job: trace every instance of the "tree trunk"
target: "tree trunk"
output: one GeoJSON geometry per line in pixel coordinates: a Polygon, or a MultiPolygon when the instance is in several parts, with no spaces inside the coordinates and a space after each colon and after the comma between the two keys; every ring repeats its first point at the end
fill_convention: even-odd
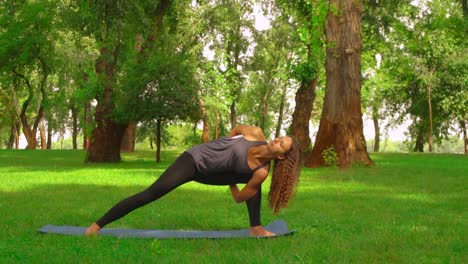
{"type": "Polygon", "coordinates": [[[380,146],[380,134],[379,119],[378,108],[375,106],[373,106],[372,118],[374,126],[375,136],[373,150],[375,152],[379,152],[380,146]]]}
{"type": "Polygon", "coordinates": [[[433,125],[432,109],[431,96],[431,87],[429,84],[427,87],[427,91],[428,99],[427,97],[428,102],[429,118],[429,127],[428,138],[429,152],[432,152],[432,143],[433,125]]]}
{"type": "Polygon", "coordinates": [[[286,84],[283,88],[280,105],[279,110],[279,112],[277,124],[275,134],[275,138],[276,138],[280,137],[281,129],[283,122],[284,109],[284,105],[286,100],[286,95],[287,87],[286,84]]]}
{"type": "Polygon", "coordinates": [[[305,164],[309,167],[318,167],[327,165],[322,155],[323,151],[332,147],[337,154],[339,160],[337,164],[341,167],[348,167],[356,163],[364,165],[369,165],[373,164],[367,152],[363,129],[361,106],[361,50],[362,46],[361,33],[362,2],[350,0],[330,0],[330,10],[327,15],[326,32],[327,43],[333,44],[327,48],[326,74],[327,79],[325,100],[316,141],[312,152],[305,164]]]}
{"type": "Polygon", "coordinates": [[[42,118],[39,125],[40,136],[41,144],[41,149],[43,150],[47,149],[46,134],[44,122],[44,118],[42,118]]]}
{"type": "Polygon", "coordinates": [[[37,137],[36,139],[37,130],[39,122],[39,119],[42,118],[43,113],[42,111],[42,107],[40,107],[34,126],[31,128],[28,123],[28,121],[26,115],[26,111],[29,105],[29,98],[28,98],[23,105],[22,110],[20,115],[20,119],[23,127],[23,132],[25,136],[27,143],[26,149],[36,149],[37,145],[37,137]]]}
{"type": "Polygon", "coordinates": [[[40,89],[43,94],[43,96],[39,105],[36,118],[34,124],[32,128],[30,127],[26,116],[26,112],[34,96],[33,88],[30,83],[28,79],[22,73],[14,72],[17,76],[24,80],[27,87],[29,93],[28,97],[23,104],[19,117],[23,128],[23,132],[25,136],[27,143],[26,149],[36,149],[37,145],[37,141],[36,136],[37,130],[39,123],[43,116],[43,103],[45,99],[45,85],[48,73],[44,68],[44,74],[41,80],[41,85],[40,89]]]}
{"type": "Polygon", "coordinates": [[[72,141],[73,149],[76,150],[77,148],[78,127],[78,116],[77,118],[78,113],[78,109],[74,105],[71,107],[72,121],[72,141]]]}
{"type": "Polygon", "coordinates": [[[296,137],[301,145],[303,151],[305,151],[309,148],[311,144],[311,140],[309,134],[309,124],[311,117],[313,106],[314,101],[316,97],[316,93],[315,92],[318,78],[314,78],[313,80],[306,82],[301,83],[301,86],[297,92],[295,99],[296,103],[294,111],[292,117],[292,123],[291,127],[293,136],[296,137]]]}
{"type": "Polygon", "coordinates": [[[93,132],[89,148],[87,154],[87,162],[117,162],[121,161],[120,151],[121,141],[122,137],[127,125],[122,124],[118,124],[112,120],[110,116],[114,108],[114,105],[112,97],[113,92],[112,83],[119,50],[119,45],[112,52],[106,48],[101,48],[99,57],[96,62],[96,73],[103,76],[104,82],[104,93],[99,99],[96,107],[95,120],[97,125],[93,132]]]}
{"type": "Polygon", "coordinates": [[[198,100],[201,114],[202,118],[203,126],[202,138],[202,143],[205,143],[209,141],[210,135],[210,128],[209,121],[206,109],[205,104],[202,98],[200,93],[198,93],[198,100]]]}
{"type": "Polygon", "coordinates": [[[21,124],[16,120],[14,120],[10,131],[10,136],[7,147],[9,149],[13,149],[13,146],[15,146],[15,150],[19,148],[19,133],[21,124]]]}
{"type": "Polygon", "coordinates": [[[232,129],[237,126],[237,118],[236,107],[236,103],[237,102],[233,101],[230,106],[230,115],[231,129],[232,129]]]}
{"type": "Polygon", "coordinates": [[[135,151],[136,131],[137,123],[135,122],[130,122],[128,125],[128,126],[124,133],[121,144],[121,151],[124,152],[133,152],[135,151]]]}
{"type": "Polygon", "coordinates": [[[10,135],[7,145],[7,149],[13,149],[13,147],[15,140],[15,136],[16,132],[15,130],[15,126],[14,121],[10,129],[10,135]]]}
{"type": "Polygon", "coordinates": [[[83,138],[83,149],[88,150],[90,145],[90,136],[91,132],[90,130],[92,122],[91,115],[91,105],[89,101],[86,101],[84,105],[84,119],[83,138]]]}
{"type": "Polygon", "coordinates": [[[156,135],[156,162],[159,163],[161,159],[161,120],[159,119],[157,120],[156,135]]]}
{"type": "Polygon", "coordinates": [[[464,142],[464,154],[467,155],[468,155],[468,136],[467,132],[466,125],[465,121],[461,121],[460,124],[463,134],[464,142]]]}
{"type": "Polygon", "coordinates": [[[52,132],[52,127],[48,121],[47,132],[47,149],[51,149],[52,140],[52,136],[53,130],[52,132]]]}
{"type": "Polygon", "coordinates": [[[415,144],[414,152],[424,152],[424,131],[422,127],[419,127],[418,129],[417,136],[415,144]]]}

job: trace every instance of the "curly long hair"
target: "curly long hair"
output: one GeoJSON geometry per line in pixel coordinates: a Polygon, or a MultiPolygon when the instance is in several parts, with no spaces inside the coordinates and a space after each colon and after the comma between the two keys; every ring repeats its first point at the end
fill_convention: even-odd
{"type": "Polygon", "coordinates": [[[302,149],[300,144],[296,138],[290,137],[293,139],[290,151],[286,155],[284,159],[274,159],[273,171],[269,195],[268,194],[269,205],[275,215],[282,209],[286,207],[289,201],[294,195],[296,186],[298,182],[302,164],[302,149]]]}

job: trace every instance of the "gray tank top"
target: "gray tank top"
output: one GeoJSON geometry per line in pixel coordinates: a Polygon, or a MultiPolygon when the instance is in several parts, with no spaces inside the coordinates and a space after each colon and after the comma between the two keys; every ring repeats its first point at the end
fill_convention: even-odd
{"type": "Polygon", "coordinates": [[[233,172],[237,174],[251,174],[256,170],[268,164],[262,164],[253,170],[248,165],[248,151],[250,147],[254,146],[268,144],[263,141],[251,141],[247,140],[241,135],[233,137],[225,137],[200,145],[194,147],[186,151],[188,153],[193,157],[197,170],[207,176],[219,174],[222,172],[233,172]]]}

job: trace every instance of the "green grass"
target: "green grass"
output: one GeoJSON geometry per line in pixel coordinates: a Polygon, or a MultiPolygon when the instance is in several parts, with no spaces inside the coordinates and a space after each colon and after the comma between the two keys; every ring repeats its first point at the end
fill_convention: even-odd
{"type": "MultiPolygon", "coordinates": [[[[297,231],[294,236],[268,239],[182,240],[123,239],[107,237],[79,237],[39,234],[36,230],[46,224],[86,226],[100,216],[117,201],[147,187],[176,157],[176,152],[164,152],[162,164],[154,164],[152,152],[140,152],[123,155],[124,162],[117,164],[84,164],[84,151],[17,151],[1,150],[0,158],[0,263],[249,263],[468,263],[468,222],[467,215],[468,157],[461,155],[423,154],[375,154],[371,156],[378,166],[370,168],[355,168],[344,171],[328,168],[303,170],[297,194],[289,207],[274,217],[267,208],[265,198],[262,208],[262,219],[265,224],[277,218],[285,218],[290,228],[297,231]]],[[[234,204],[226,187],[188,183],[156,202],[142,208],[108,226],[149,229],[238,229],[249,226],[245,204],[234,204]]],[[[264,199],[268,189],[266,185],[264,189],[264,199]]]]}

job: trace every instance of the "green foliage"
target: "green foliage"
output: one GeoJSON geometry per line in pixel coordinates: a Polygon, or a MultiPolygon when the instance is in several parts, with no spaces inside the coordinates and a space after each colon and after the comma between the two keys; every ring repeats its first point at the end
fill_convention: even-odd
{"type": "Polygon", "coordinates": [[[363,85],[363,103],[368,112],[378,115],[380,119],[386,118],[388,123],[397,124],[408,118],[414,121],[409,128],[410,139],[407,144],[414,145],[419,141],[426,142],[429,131],[428,88],[432,91],[431,100],[433,116],[433,135],[437,143],[448,136],[460,120],[466,120],[466,111],[467,97],[464,93],[466,89],[466,64],[466,42],[462,28],[466,27],[459,4],[453,4],[452,1],[439,0],[435,1],[422,1],[410,4],[410,1],[376,2],[369,2],[363,17],[363,71],[365,79],[363,85]],[[379,68],[374,59],[377,54],[382,58],[379,68]],[[454,98],[451,103],[447,104],[447,98],[454,98]],[[416,7],[416,3],[425,7],[416,7]]]}
{"type": "Polygon", "coordinates": [[[326,165],[334,168],[338,167],[339,163],[339,159],[338,155],[335,150],[333,145],[330,146],[322,151],[322,156],[324,160],[326,165]]]}

